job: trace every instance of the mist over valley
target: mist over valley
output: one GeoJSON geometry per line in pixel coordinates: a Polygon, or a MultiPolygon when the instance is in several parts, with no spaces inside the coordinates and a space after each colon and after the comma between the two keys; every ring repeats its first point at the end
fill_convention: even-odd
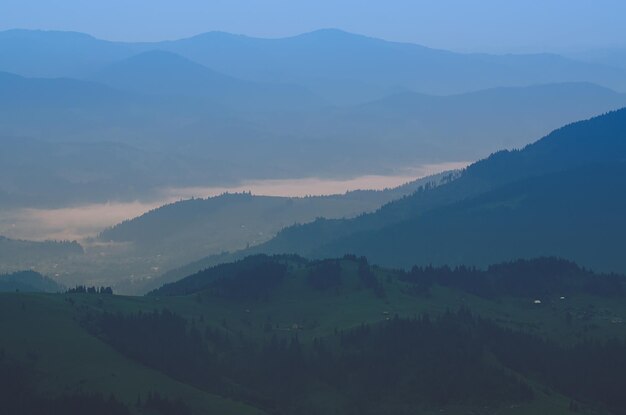
{"type": "Polygon", "coordinates": [[[448,0],[439,2],[283,1],[165,2],[5,0],[0,11],[0,414],[23,415],[379,415],[536,415],[626,415],[626,256],[626,84],[624,3],[617,0],[556,0],[544,3],[448,0]]]}

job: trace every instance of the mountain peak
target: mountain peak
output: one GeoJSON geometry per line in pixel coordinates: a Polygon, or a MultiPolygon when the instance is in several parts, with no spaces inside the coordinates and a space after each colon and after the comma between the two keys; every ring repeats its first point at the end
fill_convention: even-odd
{"type": "Polygon", "coordinates": [[[324,28],[284,38],[282,38],[287,40],[291,39],[298,40],[312,39],[322,41],[363,41],[387,43],[387,41],[364,35],[348,32],[341,29],[333,28],[324,28]]]}
{"type": "Polygon", "coordinates": [[[117,88],[130,90],[143,93],[157,93],[193,95],[199,90],[208,89],[213,90],[220,89],[235,82],[234,78],[222,74],[175,53],[157,49],[142,52],[108,66],[101,71],[94,79],[95,80],[117,88]]]}
{"type": "Polygon", "coordinates": [[[335,28],[323,28],[321,29],[313,30],[313,31],[300,34],[299,36],[331,36],[336,37],[336,36],[359,37],[364,36],[346,31],[341,29],[335,28]]]}

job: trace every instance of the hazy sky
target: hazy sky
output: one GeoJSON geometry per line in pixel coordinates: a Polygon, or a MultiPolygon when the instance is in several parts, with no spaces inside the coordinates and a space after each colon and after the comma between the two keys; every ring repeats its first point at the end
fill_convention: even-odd
{"type": "Polygon", "coordinates": [[[558,51],[622,45],[626,45],[626,0],[620,0],[0,0],[0,30],[16,28],[73,30],[89,33],[101,38],[116,40],[160,40],[184,37],[207,31],[218,30],[264,37],[281,37],[318,29],[331,27],[388,39],[413,42],[435,47],[466,51],[558,51]]]}

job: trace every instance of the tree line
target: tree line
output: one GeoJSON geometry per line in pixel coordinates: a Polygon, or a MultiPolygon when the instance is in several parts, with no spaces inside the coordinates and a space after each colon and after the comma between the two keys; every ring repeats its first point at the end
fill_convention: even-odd
{"type": "Polygon", "coordinates": [[[491,321],[476,317],[467,308],[434,317],[424,315],[409,319],[394,317],[380,323],[339,331],[334,335],[304,343],[296,335],[272,336],[270,340],[250,339],[215,328],[202,328],[166,310],[149,313],[93,315],[86,324],[100,337],[122,353],[181,381],[211,392],[253,405],[275,414],[299,413],[308,414],[327,413],[326,398],[315,399],[318,395],[335,398],[333,410],[348,414],[400,413],[397,408],[436,408],[454,405],[478,407],[527,402],[535,397],[535,388],[527,380],[532,379],[572,398],[573,402],[608,408],[616,414],[626,414],[626,399],[619,385],[626,385],[626,343],[623,339],[600,342],[584,341],[569,348],[527,333],[503,328],[491,321]]]}

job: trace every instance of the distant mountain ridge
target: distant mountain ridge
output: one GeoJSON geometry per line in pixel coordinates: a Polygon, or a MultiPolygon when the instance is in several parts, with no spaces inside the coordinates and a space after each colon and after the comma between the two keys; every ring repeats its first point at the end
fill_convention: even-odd
{"type": "Polygon", "coordinates": [[[174,53],[157,50],[149,50],[106,66],[93,78],[100,82],[116,86],[120,88],[137,92],[177,95],[197,94],[199,90],[207,88],[220,88],[215,92],[218,96],[223,90],[238,82],[235,78],[223,75],[174,53]]]}
{"type": "Polygon", "coordinates": [[[241,109],[267,110],[275,106],[286,109],[302,108],[327,105],[323,101],[302,87],[276,83],[272,84],[241,80],[215,71],[175,53],[156,49],[140,53],[131,57],[104,67],[90,79],[121,89],[149,95],[163,95],[171,97],[182,96],[202,98],[219,105],[241,109]]]}
{"type": "Polygon", "coordinates": [[[140,50],[129,44],[105,41],[83,33],[75,32],[32,30],[15,29],[0,32],[0,70],[19,74],[31,77],[71,77],[75,78],[84,77],[92,73],[102,66],[131,56],[140,50]]]}
{"type": "Polygon", "coordinates": [[[624,69],[626,69],[626,45],[621,47],[615,47],[590,50],[569,54],[574,59],[595,63],[612,66],[624,69]]]}
{"type": "Polygon", "coordinates": [[[262,39],[217,32],[211,32],[180,40],[148,43],[128,43],[104,41],[80,33],[15,30],[0,33],[0,70],[31,76],[57,77],[61,76],[90,77],[100,68],[142,52],[158,49],[174,52],[224,74],[252,81],[290,83],[302,85],[331,100],[347,103],[363,102],[384,96],[398,88],[407,88],[418,92],[436,94],[453,94],[500,86],[521,86],[542,83],[588,81],[626,92],[626,70],[602,65],[576,61],[550,54],[513,55],[461,54],[411,44],[386,41],[333,29],[325,29],[281,39],[262,39]]]}
{"type": "MultiPolygon", "coordinates": [[[[614,91],[626,91],[626,70],[571,60],[553,55],[509,55],[461,54],[352,34],[338,30],[322,30],[282,39],[263,39],[213,32],[174,41],[143,43],[112,42],[73,32],[13,30],[0,33],[0,139],[12,145],[21,137],[37,142],[33,152],[41,154],[41,142],[62,143],[50,150],[53,157],[33,160],[41,181],[27,162],[28,155],[11,153],[0,182],[0,204],[7,206],[31,206],[44,191],[40,205],[55,206],[68,195],[72,202],[90,203],[105,200],[128,200],[129,194],[141,199],[152,198],[163,188],[229,186],[243,181],[318,176],[332,178],[376,174],[392,174],[402,169],[431,164],[476,160],[501,148],[517,148],[561,125],[626,106],[626,95],[614,91]],[[85,143],[102,143],[106,154],[117,153],[110,168],[96,173],[62,155],[69,148],[83,148],[85,143]],[[117,154],[125,147],[130,154],[117,154]]],[[[100,166],[92,151],[87,158],[100,166]]]]}

